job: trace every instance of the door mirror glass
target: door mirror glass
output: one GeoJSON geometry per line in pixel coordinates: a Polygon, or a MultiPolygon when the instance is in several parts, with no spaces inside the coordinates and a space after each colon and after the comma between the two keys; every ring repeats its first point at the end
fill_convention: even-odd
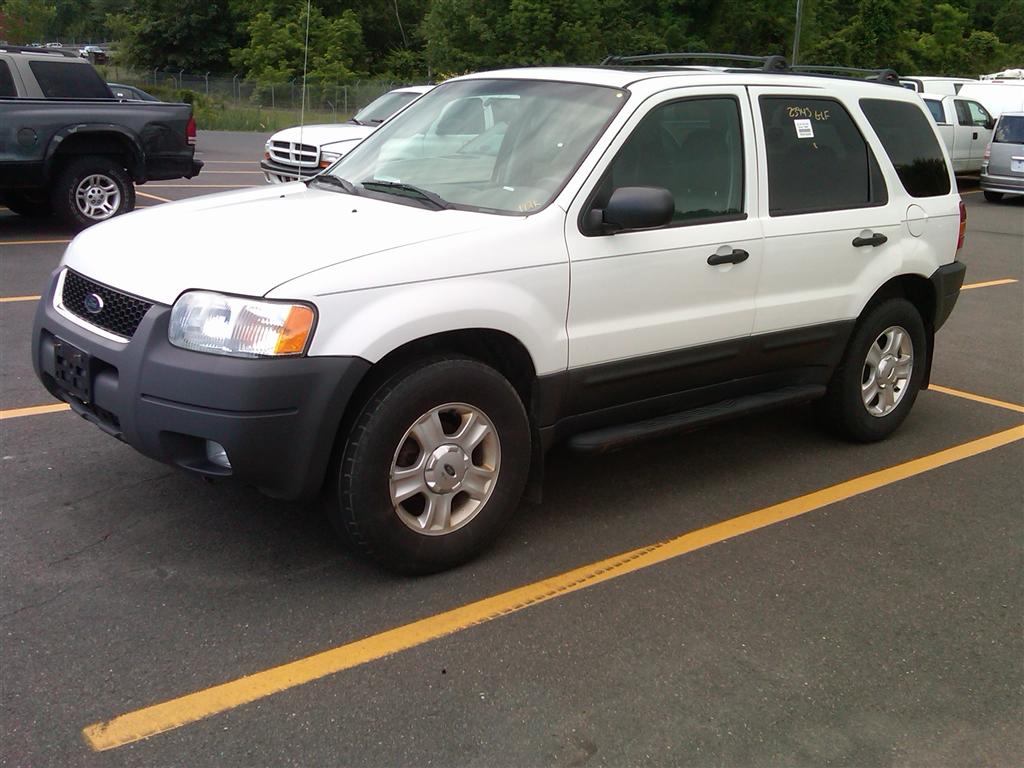
{"type": "Polygon", "coordinates": [[[604,209],[595,208],[590,212],[588,229],[595,233],[611,234],[617,232],[663,227],[671,222],[675,209],[674,198],[667,189],[659,187],[620,187],[613,191],[604,209]]]}

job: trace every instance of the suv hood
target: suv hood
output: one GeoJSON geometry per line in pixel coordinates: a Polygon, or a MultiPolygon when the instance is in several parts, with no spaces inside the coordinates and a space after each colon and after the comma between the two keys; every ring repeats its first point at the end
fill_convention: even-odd
{"type": "MultiPolygon", "coordinates": [[[[307,125],[301,129],[301,143],[310,145],[319,146],[329,143],[341,141],[358,141],[373,133],[378,126],[374,125],[366,126],[349,123],[341,123],[337,124],[307,125]]],[[[275,141],[300,142],[300,128],[296,126],[281,131],[273,135],[270,140],[275,141]]]]}
{"type": "Polygon", "coordinates": [[[89,228],[73,239],[61,263],[96,281],[149,300],[169,305],[185,290],[202,289],[261,297],[283,282],[332,265],[418,243],[460,235],[486,226],[493,216],[475,212],[429,209],[292,184],[212,195],[127,214],[89,228]]]}

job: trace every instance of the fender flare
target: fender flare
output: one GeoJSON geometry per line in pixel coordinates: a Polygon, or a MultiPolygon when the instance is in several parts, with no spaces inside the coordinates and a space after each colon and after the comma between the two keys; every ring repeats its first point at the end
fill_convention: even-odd
{"type": "Polygon", "coordinates": [[[123,127],[115,124],[95,123],[80,123],[64,127],[57,131],[51,138],[44,157],[44,178],[49,179],[52,174],[57,155],[64,141],[73,136],[81,135],[112,134],[120,141],[126,142],[130,153],[129,173],[137,181],[144,181],[145,153],[137,137],[132,133],[123,127]]]}

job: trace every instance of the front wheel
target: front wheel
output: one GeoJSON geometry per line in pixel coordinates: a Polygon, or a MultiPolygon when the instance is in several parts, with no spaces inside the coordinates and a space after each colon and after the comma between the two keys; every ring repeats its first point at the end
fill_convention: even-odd
{"type": "Polygon", "coordinates": [[[135,189],[131,179],[116,158],[97,156],[80,158],[71,162],[58,176],[52,194],[53,207],[59,216],[77,230],[135,209],[135,189]]]}
{"type": "Polygon", "coordinates": [[[905,298],[895,298],[884,302],[869,310],[855,330],[839,367],[834,374],[824,398],[819,404],[819,412],[828,427],[842,436],[860,442],[871,442],[883,439],[896,430],[907,416],[917,396],[927,365],[929,352],[924,324],[917,308],[905,298]]]}
{"type": "Polygon", "coordinates": [[[448,357],[430,360],[393,377],[370,398],[355,422],[333,473],[329,514],[336,529],[364,553],[395,572],[422,574],[453,567],[475,557],[495,539],[518,505],[530,466],[530,431],[525,409],[514,388],[500,373],[481,363],[463,358],[448,357]]]}
{"type": "Polygon", "coordinates": [[[1003,198],[1003,193],[994,191],[984,190],[983,193],[986,200],[990,202],[1000,202],[1003,198]]]}

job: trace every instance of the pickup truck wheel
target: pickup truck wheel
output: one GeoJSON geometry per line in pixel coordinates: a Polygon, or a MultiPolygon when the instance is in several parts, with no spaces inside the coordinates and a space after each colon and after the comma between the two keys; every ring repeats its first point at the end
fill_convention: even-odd
{"type": "Polygon", "coordinates": [[[13,194],[3,201],[3,204],[13,212],[21,216],[29,218],[42,218],[48,216],[52,213],[52,208],[49,201],[44,197],[36,198],[23,194],[13,194]]]}
{"type": "Polygon", "coordinates": [[[393,377],[369,399],[354,424],[333,476],[336,495],[328,508],[332,522],[346,540],[390,570],[408,574],[424,574],[450,568],[473,558],[495,539],[517,507],[528,475],[531,447],[529,425],[523,405],[511,384],[496,370],[470,359],[448,357],[430,360],[393,377]]]}
{"type": "Polygon", "coordinates": [[[135,189],[131,179],[123,168],[113,158],[97,157],[84,157],[69,164],[59,175],[53,190],[52,199],[54,209],[66,222],[77,229],[84,228],[117,215],[131,211],[135,205],[135,189]]]}
{"type": "Polygon", "coordinates": [[[1000,202],[1003,198],[1003,193],[994,191],[984,190],[983,193],[986,200],[990,202],[1000,202]]]}
{"type": "Polygon", "coordinates": [[[845,438],[860,442],[871,442],[884,439],[899,427],[913,406],[927,366],[928,349],[924,324],[916,307],[906,299],[896,298],[877,305],[864,316],[855,330],[839,367],[834,374],[824,398],[819,404],[819,412],[828,427],[845,438]]]}

